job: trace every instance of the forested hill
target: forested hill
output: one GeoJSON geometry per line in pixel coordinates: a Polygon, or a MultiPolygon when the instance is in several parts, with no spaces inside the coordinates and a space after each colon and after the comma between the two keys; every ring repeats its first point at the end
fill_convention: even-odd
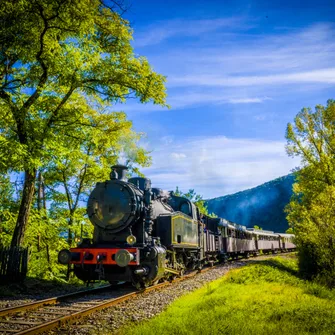
{"type": "Polygon", "coordinates": [[[219,216],[248,227],[259,226],[264,230],[271,230],[277,232],[285,232],[288,228],[288,224],[285,217],[284,208],[289,201],[292,194],[292,185],[294,181],[294,176],[290,173],[289,175],[275,179],[254,188],[239,192],[234,194],[211,199],[206,201],[209,213],[214,213],[219,216]]]}

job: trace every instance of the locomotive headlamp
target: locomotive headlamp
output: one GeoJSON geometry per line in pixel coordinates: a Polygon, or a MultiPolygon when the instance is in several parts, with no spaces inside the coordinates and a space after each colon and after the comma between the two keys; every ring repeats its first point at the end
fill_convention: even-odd
{"type": "Polygon", "coordinates": [[[69,263],[71,260],[71,252],[69,250],[65,249],[64,249],[60,251],[58,255],[58,261],[59,263],[64,265],[69,264],[69,263]]]}
{"type": "Polygon", "coordinates": [[[127,236],[126,241],[129,245],[132,245],[136,243],[136,238],[135,236],[131,234],[132,235],[127,236]]]}
{"type": "Polygon", "coordinates": [[[83,241],[84,240],[80,237],[75,237],[75,241],[77,244],[81,244],[83,241]]]}
{"type": "Polygon", "coordinates": [[[115,260],[118,266],[123,267],[127,266],[133,259],[134,261],[134,255],[129,252],[129,251],[122,249],[115,254],[115,260]]]}

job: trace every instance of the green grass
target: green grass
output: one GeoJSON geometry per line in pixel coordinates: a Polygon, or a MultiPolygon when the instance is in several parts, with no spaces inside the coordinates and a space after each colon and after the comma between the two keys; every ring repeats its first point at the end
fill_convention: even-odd
{"type": "Polygon", "coordinates": [[[166,311],[152,319],[138,324],[133,323],[119,330],[118,335],[163,334],[203,334],[231,334],[265,335],[331,334],[335,334],[335,292],[327,289],[317,284],[301,280],[298,276],[296,260],[287,258],[277,257],[262,261],[256,261],[242,268],[230,271],[225,277],[215,281],[192,293],[185,295],[170,305],[166,311]]]}

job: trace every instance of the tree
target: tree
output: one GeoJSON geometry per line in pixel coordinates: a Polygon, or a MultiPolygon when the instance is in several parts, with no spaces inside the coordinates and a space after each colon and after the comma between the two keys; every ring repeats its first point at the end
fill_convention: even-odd
{"type": "Polygon", "coordinates": [[[100,125],[91,115],[91,110],[98,110],[98,117],[110,117],[105,108],[117,102],[124,102],[128,98],[134,97],[145,103],[150,101],[156,104],[165,105],[165,78],[153,71],[145,58],[135,56],[131,46],[132,32],[128,22],[121,17],[119,3],[112,1],[108,2],[112,7],[102,0],[25,0],[19,1],[3,0],[0,9],[0,170],[24,171],[24,183],[19,211],[11,245],[14,246],[22,244],[34,195],[37,172],[53,159],[63,160],[72,149],[73,139],[81,139],[81,133],[100,125]]]}
{"type": "Polygon", "coordinates": [[[284,232],[287,234],[294,234],[294,231],[292,227],[290,227],[284,232]]]}
{"type": "Polygon", "coordinates": [[[335,128],[335,104],[334,100],[329,100],[326,107],[317,105],[314,112],[309,108],[305,108],[297,114],[293,124],[288,124],[286,135],[287,141],[287,153],[292,156],[299,156],[302,161],[302,167],[296,171],[297,182],[293,187],[293,196],[287,208],[287,218],[296,236],[296,243],[299,249],[299,263],[301,271],[310,277],[317,276],[334,286],[335,268],[334,256],[335,250],[335,224],[333,219],[335,212],[335,128]]]}
{"type": "Polygon", "coordinates": [[[82,207],[83,202],[85,205],[90,192],[97,182],[109,179],[110,167],[116,163],[119,157],[120,152],[129,157],[129,162],[138,164],[142,166],[148,166],[150,159],[145,151],[137,146],[136,144],[140,137],[131,129],[132,125],[126,118],[125,113],[113,113],[109,115],[100,115],[93,109],[91,118],[97,124],[93,127],[82,131],[80,139],[72,138],[71,150],[62,155],[62,159],[54,159],[49,162],[44,173],[45,182],[48,188],[49,197],[53,205],[53,215],[58,211],[59,216],[67,218],[69,231],[68,236],[69,246],[72,242],[72,232],[76,219],[83,222],[88,222],[84,217],[87,209],[82,207]]]}
{"type": "Polygon", "coordinates": [[[202,196],[196,193],[194,189],[190,189],[187,193],[182,193],[184,192],[180,191],[178,187],[176,187],[175,195],[185,197],[193,202],[198,208],[200,212],[201,213],[212,217],[216,217],[216,215],[214,213],[210,214],[208,212],[207,206],[202,196]]]}
{"type": "Polygon", "coordinates": [[[0,174],[0,194],[1,198],[0,205],[0,247],[8,246],[10,239],[11,233],[13,229],[13,222],[15,217],[15,213],[17,209],[17,203],[14,196],[14,187],[10,180],[9,175],[4,174],[0,174]]]}

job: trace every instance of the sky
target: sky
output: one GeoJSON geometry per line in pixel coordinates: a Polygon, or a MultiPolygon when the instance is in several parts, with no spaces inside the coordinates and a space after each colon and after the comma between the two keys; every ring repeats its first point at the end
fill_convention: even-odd
{"type": "Polygon", "coordinates": [[[335,1],[243,1],[213,1],[140,0],[132,2],[124,17],[129,20],[134,31],[133,46],[136,54],[147,58],[155,71],[167,77],[167,89],[169,109],[151,104],[140,104],[133,100],[117,108],[125,111],[137,131],[146,134],[140,144],[152,153],[152,167],[141,169],[155,187],[172,190],[177,186],[184,192],[193,189],[205,198],[212,198],[244,190],[289,173],[300,164],[299,159],[288,157],[285,151],[285,131],[287,125],[303,107],[314,107],[318,104],[325,105],[328,99],[335,98],[335,1]]]}

